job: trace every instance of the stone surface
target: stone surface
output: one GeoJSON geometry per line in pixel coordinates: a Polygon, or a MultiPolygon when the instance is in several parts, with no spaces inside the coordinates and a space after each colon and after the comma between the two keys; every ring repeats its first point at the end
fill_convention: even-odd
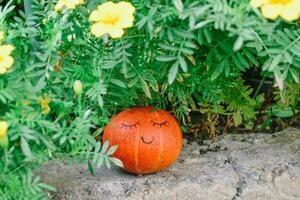
{"type": "Polygon", "coordinates": [[[70,165],[65,163],[49,162],[39,173],[44,181],[55,186],[59,192],[52,194],[52,199],[85,200],[97,200],[101,199],[106,200],[117,200],[122,199],[137,200],[141,199],[152,200],[178,199],[179,200],[237,200],[251,200],[255,199],[268,200],[300,200],[300,130],[294,129],[288,129],[281,132],[273,134],[252,134],[226,135],[218,137],[217,142],[213,144],[209,143],[200,146],[196,143],[189,144],[185,142],[184,148],[178,161],[167,170],[152,175],[138,176],[128,174],[119,169],[98,169],[95,176],[90,176],[86,166],[70,165]]]}

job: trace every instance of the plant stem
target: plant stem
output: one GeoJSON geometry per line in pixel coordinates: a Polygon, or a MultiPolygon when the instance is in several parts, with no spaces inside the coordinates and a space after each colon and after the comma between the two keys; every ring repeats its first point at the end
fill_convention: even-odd
{"type": "Polygon", "coordinates": [[[81,94],[79,94],[78,96],[77,94],[78,108],[78,115],[81,116],[82,105],[81,104],[81,94]]]}
{"type": "MultiPolygon", "coordinates": [[[[32,27],[33,25],[29,23],[27,23],[31,21],[29,20],[32,16],[33,15],[32,10],[32,0],[24,0],[24,7],[25,15],[26,17],[25,22],[28,27],[32,27]]],[[[34,49],[38,49],[39,45],[37,41],[34,37],[29,35],[29,37],[32,43],[32,45],[34,49]]]]}
{"type": "Polygon", "coordinates": [[[2,175],[8,173],[6,172],[8,168],[8,152],[6,148],[4,150],[4,165],[3,174],[2,172],[1,177],[2,175]]]}
{"type": "Polygon", "coordinates": [[[259,84],[259,85],[256,90],[254,95],[254,99],[256,97],[261,89],[262,86],[266,78],[266,75],[264,75],[259,84]]]}

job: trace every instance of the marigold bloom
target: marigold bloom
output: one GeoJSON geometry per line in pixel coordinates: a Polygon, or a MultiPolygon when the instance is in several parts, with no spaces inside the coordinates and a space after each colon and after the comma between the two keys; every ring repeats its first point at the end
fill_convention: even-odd
{"type": "Polygon", "coordinates": [[[282,18],[288,21],[290,21],[297,20],[300,16],[300,0],[251,0],[250,5],[253,7],[258,8],[256,7],[261,7],[261,11],[263,16],[269,19],[275,19],[280,16],[282,18]]]}
{"type": "Polygon", "coordinates": [[[91,29],[91,33],[97,37],[100,37],[106,33],[110,35],[110,37],[114,38],[118,38],[122,37],[124,33],[123,29],[128,28],[133,26],[134,16],[135,9],[131,3],[122,1],[118,3],[108,2],[98,6],[97,9],[92,12],[89,18],[89,20],[95,22],[92,26],[91,29]]]}
{"type": "Polygon", "coordinates": [[[14,63],[14,59],[10,56],[11,53],[14,49],[15,48],[11,45],[1,45],[0,48],[0,74],[4,74],[13,64],[14,63]]]}
{"type": "Polygon", "coordinates": [[[65,7],[69,9],[75,9],[75,7],[79,5],[84,3],[84,0],[59,0],[57,4],[55,6],[55,10],[58,11],[62,10],[65,7]]]}
{"type": "Polygon", "coordinates": [[[8,145],[8,140],[7,133],[8,125],[6,121],[0,121],[0,146],[5,147],[8,145]]]}
{"type": "Polygon", "coordinates": [[[51,101],[51,99],[49,98],[44,98],[40,97],[38,101],[41,107],[42,111],[41,113],[43,114],[47,114],[49,113],[51,109],[49,105],[49,104],[51,101]]]}

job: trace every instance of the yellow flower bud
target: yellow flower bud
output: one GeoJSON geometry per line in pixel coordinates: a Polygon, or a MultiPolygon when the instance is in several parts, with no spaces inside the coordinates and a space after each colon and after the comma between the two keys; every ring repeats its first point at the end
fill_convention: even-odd
{"type": "Polygon", "coordinates": [[[8,140],[7,133],[8,125],[6,121],[0,121],[0,146],[5,148],[6,147],[8,146],[8,140]]]}
{"type": "Polygon", "coordinates": [[[18,107],[20,106],[20,102],[21,104],[21,105],[25,106],[29,106],[30,103],[28,101],[24,100],[20,101],[22,102],[17,101],[15,105],[18,107]]]}
{"type": "Polygon", "coordinates": [[[24,106],[28,106],[30,103],[28,101],[24,100],[23,99],[22,103],[24,106]]]}
{"type": "Polygon", "coordinates": [[[80,80],[76,80],[73,85],[73,89],[76,95],[80,95],[83,91],[83,85],[81,81],[80,80]]]}
{"type": "Polygon", "coordinates": [[[45,115],[46,114],[48,114],[51,110],[50,106],[49,105],[50,101],[51,103],[51,99],[49,98],[44,98],[40,97],[38,101],[41,107],[42,111],[41,113],[45,115]]]}

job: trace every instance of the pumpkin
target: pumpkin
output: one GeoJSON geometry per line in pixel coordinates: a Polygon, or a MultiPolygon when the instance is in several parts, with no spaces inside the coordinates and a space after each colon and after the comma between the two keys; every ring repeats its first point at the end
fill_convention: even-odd
{"type": "Polygon", "coordinates": [[[118,145],[118,148],[114,154],[115,157],[121,160],[126,171],[137,174],[147,174],[156,172],[164,169],[171,165],[175,161],[176,161],[180,153],[182,146],[182,135],[180,127],[178,123],[174,117],[166,111],[157,109],[153,111],[151,107],[142,107],[126,110],[121,112],[112,118],[109,124],[105,128],[103,136],[103,141],[109,141],[111,145],[118,145]]]}

